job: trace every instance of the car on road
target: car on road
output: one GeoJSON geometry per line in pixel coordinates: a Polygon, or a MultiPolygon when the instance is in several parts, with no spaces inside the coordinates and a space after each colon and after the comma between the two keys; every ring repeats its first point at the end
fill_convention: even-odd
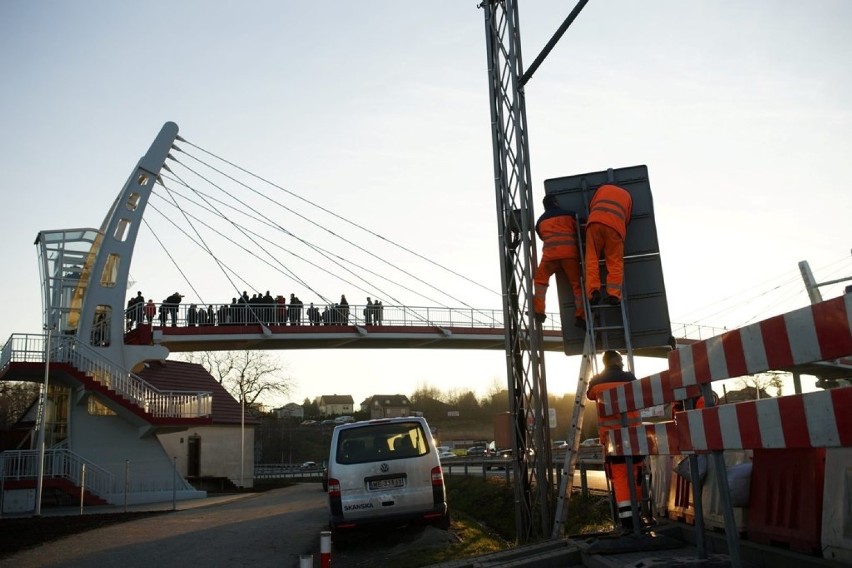
{"type": "Polygon", "coordinates": [[[332,532],[338,533],[365,526],[392,523],[421,522],[434,524],[442,528],[449,528],[449,517],[443,473],[438,452],[434,444],[428,424],[424,418],[415,416],[373,420],[338,425],[333,432],[328,464],[328,492],[329,520],[332,532]]]}
{"type": "Polygon", "coordinates": [[[444,451],[440,452],[439,457],[442,460],[447,459],[451,459],[457,457],[456,454],[450,451],[444,451]]]}
{"type": "Polygon", "coordinates": [[[317,463],[313,461],[306,461],[301,464],[300,468],[303,469],[312,469],[317,467],[317,463]]]}
{"type": "Polygon", "coordinates": [[[301,426],[311,426],[319,424],[316,420],[312,420],[308,419],[310,420],[305,420],[300,423],[301,426]]]}
{"type": "Polygon", "coordinates": [[[486,457],[490,455],[490,452],[486,446],[473,446],[469,448],[468,447],[466,455],[472,457],[486,457]]]}
{"type": "Polygon", "coordinates": [[[569,446],[566,440],[557,440],[553,442],[552,447],[553,450],[567,450],[569,446]]]}
{"type": "Polygon", "coordinates": [[[601,445],[600,440],[600,438],[588,438],[581,443],[581,447],[590,447],[597,446],[601,445]]]}

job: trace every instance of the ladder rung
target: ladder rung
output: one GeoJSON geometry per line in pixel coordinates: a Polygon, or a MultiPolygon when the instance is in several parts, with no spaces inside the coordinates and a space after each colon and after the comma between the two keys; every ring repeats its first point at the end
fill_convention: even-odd
{"type": "Polygon", "coordinates": [[[622,330],[625,328],[622,326],[605,326],[601,327],[593,327],[593,330],[596,331],[617,330],[622,330]]]}

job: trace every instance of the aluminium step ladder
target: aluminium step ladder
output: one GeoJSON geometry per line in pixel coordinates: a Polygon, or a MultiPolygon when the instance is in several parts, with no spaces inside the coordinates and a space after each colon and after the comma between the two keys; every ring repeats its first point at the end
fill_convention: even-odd
{"type": "MultiPolygon", "coordinates": [[[[599,344],[602,351],[610,348],[610,344],[617,334],[623,334],[629,372],[634,372],[632,343],[631,339],[627,297],[626,293],[622,293],[623,299],[616,305],[611,305],[605,302],[605,297],[596,305],[591,305],[585,293],[585,277],[581,282],[586,322],[584,345],[572,417],[567,437],[568,445],[563,465],[563,474],[559,486],[554,521],[551,538],[558,538],[562,535],[576,466],[584,416],[589,381],[597,372],[597,354],[599,344]]],[[[634,527],[640,527],[638,510],[636,506],[635,485],[633,478],[633,461],[631,456],[627,456],[628,472],[633,507],[634,527]]],[[[578,237],[581,265],[585,267],[584,250],[581,225],[577,219],[578,237]]]]}

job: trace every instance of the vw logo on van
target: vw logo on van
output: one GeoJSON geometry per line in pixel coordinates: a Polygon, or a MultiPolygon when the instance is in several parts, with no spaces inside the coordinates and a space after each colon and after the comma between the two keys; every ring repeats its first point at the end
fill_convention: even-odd
{"type": "Polygon", "coordinates": [[[380,468],[381,471],[383,472],[387,472],[389,469],[389,467],[387,463],[381,463],[380,468]]]}

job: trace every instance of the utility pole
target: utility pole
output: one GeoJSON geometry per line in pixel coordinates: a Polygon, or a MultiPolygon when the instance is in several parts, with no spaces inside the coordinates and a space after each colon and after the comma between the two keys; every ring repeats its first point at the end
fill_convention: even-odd
{"type": "Polygon", "coordinates": [[[547,536],[552,522],[553,476],[550,454],[546,381],[541,324],[535,321],[532,306],[533,273],[537,264],[529,154],[524,86],[588,0],[580,1],[526,73],[522,62],[517,0],[485,0],[479,6],[484,10],[487,52],[495,188],[504,313],[506,362],[510,412],[514,426],[513,449],[516,513],[516,534],[519,542],[547,536]]]}

